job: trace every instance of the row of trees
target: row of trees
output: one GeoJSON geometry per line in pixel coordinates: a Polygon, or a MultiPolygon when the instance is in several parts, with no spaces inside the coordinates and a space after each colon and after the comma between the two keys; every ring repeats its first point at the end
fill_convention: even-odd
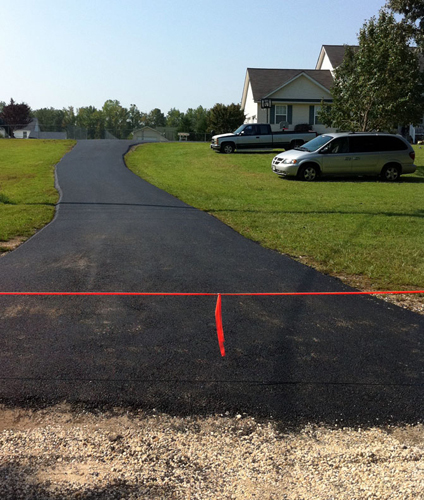
{"type": "Polygon", "coordinates": [[[207,136],[205,134],[227,132],[235,129],[244,122],[245,116],[238,104],[225,105],[217,103],[212,109],[207,109],[201,106],[195,109],[189,109],[184,113],[173,107],[166,115],[157,107],[148,113],[141,112],[134,103],[128,108],[123,107],[118,100],[107,100],[101,109],[91,106],[83,107],[76,109],[72,107],[61,109],[43,108],[32,111],[26,104],[16,104],[12,99],[9,105],[0,101],[0,118],[13,134],[13,129],[17,126],[27,124],[32,117],[37,118],[43,131],[61,131],[66,130],[72,133],[73,128],[85,129],[87,138],[91,139],[107,137],[108,133],[119,139],[130,138],[133,131],[146,126],[155,128],[162,127],[172,127],[176,129],[176,133],[181,132],[191,133],[192,138],[207,136]]]}

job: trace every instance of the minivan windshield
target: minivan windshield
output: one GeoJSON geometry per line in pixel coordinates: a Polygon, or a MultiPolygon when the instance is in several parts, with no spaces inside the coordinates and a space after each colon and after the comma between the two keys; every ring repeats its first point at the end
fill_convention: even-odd
{"type": "Polygon", "coordinates": [[[317,137],[299,147],[295,148],[296,149],[303,151],[313,152],[317,150],[321,147],[328,143],[329,141],[333,139],[333,137],[331,136],[325,135],[321,135],[317,137]]]}

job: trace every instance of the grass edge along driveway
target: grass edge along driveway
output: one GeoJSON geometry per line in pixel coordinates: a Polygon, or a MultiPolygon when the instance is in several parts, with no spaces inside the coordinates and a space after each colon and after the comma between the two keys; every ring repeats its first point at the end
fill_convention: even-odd
{"type": "Polygon", "coordinates": [[[61,159],[77,142],[70,140],[23,140],[1,139],[0,145],[0,254],[14,248],[47,224],[53,219],[59,195],[55,187],[55,166],[61,159]]]}
{"type": "Polygon", "coordinates": [[[131,150],[126,156],[127,166],[137,175],[189,204],[213,215],[246,237],[258,242],[263,246],[288,255],[316,268],[321,272],[339,277],[361,289],[390,290],[422,289],[424,282],[424,151],[417,147],[416,163],[419,167],[415,174],[402,177],[402,182],[390,184],[373,178],[337,179],[325,179],[312,183],[278,178],[271,170],[271,161],[275,153],[251,153],[227,155],[216,154],[204,143],[162,143],[142,145],[131,150]]]}

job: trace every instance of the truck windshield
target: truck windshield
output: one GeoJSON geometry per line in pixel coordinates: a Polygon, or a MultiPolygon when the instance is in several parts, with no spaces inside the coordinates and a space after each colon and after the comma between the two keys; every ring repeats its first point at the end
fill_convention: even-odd
{"type": "Polygon", "coordinates": [[[245,124],[242,125],[234,131],[234,133],[235,135],[240,133],[244,128],[245,126],[245,124]]]}
{"type": "Polygon", "coordinates": [[[304,151],[313,152],[317,150],[321,147],[328,143],[329,141],[333,139],[333,137],[326,135],[321,135],[304,144],[300,147],[295,149],[300,149],[304,151]]]}

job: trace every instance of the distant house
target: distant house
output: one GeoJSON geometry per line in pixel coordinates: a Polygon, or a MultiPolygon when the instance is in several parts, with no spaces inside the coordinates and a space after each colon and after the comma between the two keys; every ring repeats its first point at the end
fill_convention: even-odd
{"type": "Polygon", "coordinates": [[[18,139],[27,139],[31,138],[38,139],[67,139],[67,132],[51,132],[41,131],[40,128],[39,123],[37,118],[34,118],[26,125],[18,128],[14,130],[14,137],[18,139]]]}
{"type": "Polygon", "coordinates": [[[133,139],[142,142],[168,142],[168,139],[161,133],[157,130],[149,126],[145,126],[144,128],[138,129],[133,132],[133,139]]]}

